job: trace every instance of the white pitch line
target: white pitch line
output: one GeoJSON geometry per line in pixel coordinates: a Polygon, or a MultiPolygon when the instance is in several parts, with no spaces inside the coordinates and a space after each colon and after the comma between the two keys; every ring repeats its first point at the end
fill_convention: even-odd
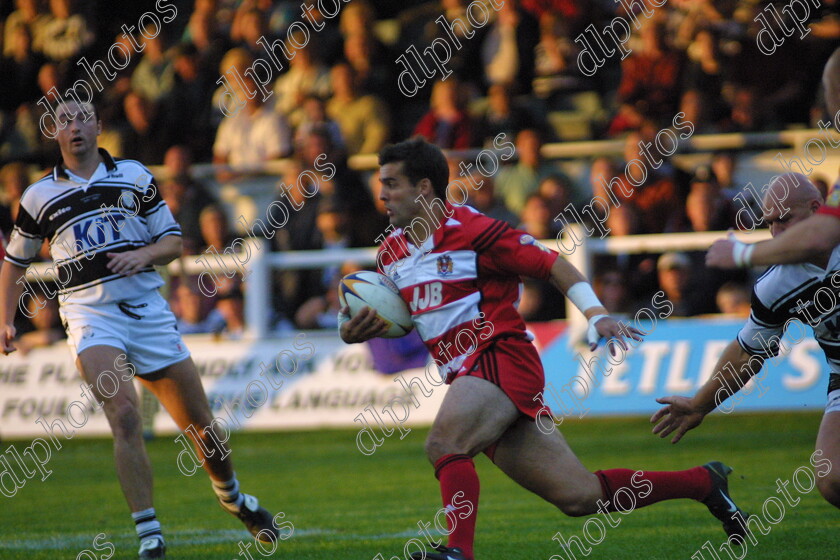
{"type": "MultiPolygon", "coordinates": [[[[82,550],[92,547],[94,535],[87,533],[66,533],[47,537],[18,538],[7,540],[0,540],[0,550],[57,550],[70,548],[82,550]]],[[[198,530],[164,531],[169,546],[215,544],[249,540],[253,538],[242,530],[231,529],[210,532],[198,530]]],[[[309,529],[295,529],[290,539],[306,539],[327,536],[332,540],[343,541],[421,538],[418,531],[412,530],[389,534],[367,535],[340,532],[333,529],[313,528],[309,529]]],[[[136,542],[136,536],[123,534],[106,536],[106,540],[114,544],[132,544],[136,542]]],[[[430,534],[437,537],[446,535],[435,530],[430,530],[430,534]]]]}

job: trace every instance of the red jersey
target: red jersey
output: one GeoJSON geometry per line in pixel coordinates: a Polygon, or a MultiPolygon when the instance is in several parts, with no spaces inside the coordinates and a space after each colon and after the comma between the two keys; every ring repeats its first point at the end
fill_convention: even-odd
{"type": "Polygon", "coordinates": [[[469,370],[482,351],[496,340],[511,336],[532,340],[517,309],[521,289],[520,275],[547,279],[558,254],[539,243],[529,234],[512,228],[504,222],[490,218],[467,206],[454,207],[447,203],[446,208],[451,215],[419,248],[408,243],[402,229],[395,230],[382,242],[377,257],[380,271],[395,282],[408,305],[417,331],[440,368],[442,377],[450,382],[461,369],[469,370]]]}

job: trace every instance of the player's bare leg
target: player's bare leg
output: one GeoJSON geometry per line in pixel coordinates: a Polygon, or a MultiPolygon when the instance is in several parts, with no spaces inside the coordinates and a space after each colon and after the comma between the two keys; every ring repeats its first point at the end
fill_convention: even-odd
{"type": "Polygon", "coordinates": [[[214,424],[209,404],[194,363],[190,357],[161,370],[163,377],[153,381],[141,380],[154,393],[179,427],[192,440],[197,453],[210,477],[215,492],[223,509],[239,518],[253,535],[263,542],[274,542],[278,537],[277,529],[272,522],[272,516],[265,508],[261,507],[255,497],[239,491],[239,483],[235,475],[227,446],[221,443],[228,438],[219,433],[221,428],[214,424]]]}
{"type": "Polygon", "coordinates": [[[124,355],[124,351],[112,346],[98,345],[82,350],[77,359],[77,364],[82,375],[91,386],[97,400],[103,403],[103,408],[114,438],[114,452],[117,477],[131,512],[141,544],[140,558],[163,558],[165,546],[153,506],[152,493],[152,471],[142,435],[142,422],[139,405],[139,400],[132,381],[120,381],[114,395],[106,398],[97,391],[97,378],[104,371],[114,371],[119,356],[124,355]]]}
{"type": "Polygon", "coordinates": [[[93,386],[92,390],[99,401],[104,403],[104,411],[114,438],[114,452],[118,479],[131,511],[137,511],[152,507],[152,474],[151,467],[142,437],[142,422],[139,409],[139,400],[132,382],[120,382],[115,395],[109,399],[96,392],[96,380],[100,373],[107,370],[113,371],[115,362],[124,351],[114,347],[101,345],[91,347],[83,351],[77,359],[77,364],[85,380],[93,386]]]}
{"type": "Polygon", "coordinates": [[[568,515],[577,516],[631,510],[669,499],[688,498],[703,502],[722,523],[727,534],[740,539],[747,533],[743,520],[749,516],[741,512],[740,519],[731,515],[739,511],[729,496],[727,482],[728,468],[717,462],[681,471],[635,471],[628,469],[612,469],[589,472],[576,457],[559,432],[543,433],[531,418],[521,417],[507,430],[496,446],[492,459],[496,465],[518,483],[556,506],[568,515]]]}
{"type": "Polygon", "coordinates": [[[817,486],[822,496],[830,503],[836,507],[840,508],[840,436],[840,411],[827,412],[822,419],[816,443],[816,449],[822,451],[822,456],[816,459],[828,459],[831,463],[829,473],[823,473],[828,464],[817,472],[817,486]]]}
{"type": "Polygon", "coordinates": [[[499,438],[517,418],[519,413],[512,401],[499,387],[484,379],[470,376],[462,376],[454,380],[448,389],[428,436],[425,447],[427,456],[433,464],[448,454],[463,454],[475,456],[499,438]]]}
{"type": "Polygon", "coordinates": [[[211,427],[213,419],[209,404],[198,374],[191,357],[162,370],[163,377],[152,381],[141,380],[144,384],[158,399],[173,419],[178,427],[187,434],[193,442],[197,455],[211,479],[217,481],[227,481],[233,477],[233,465],[226,449],[218,449],[219,443],[225,440],[226,436],[220,433],[218,426],[211,427]],[[195,437],[197,433],[201,440],[195,437]]]}
{"type": "Polygon", "coordinates": [[[575,455],[559,431],[549,434],[542,433],[533,420],[520,415],[518,419],[503,435],[496,446],[492,459],[502,471],[519,484],[554,505],[566,514],[572,516],[588,515],[597,512],[596,502],[603,497],[603,491],[597,476],[588,470],[575,455]]]}
{"type": "Polygon", "coordinates": [[[448,550],[440,554],[428,553],[422,556],[429,559],[447,558],[472,560],[475,525],[478,508],[479,482],[472,458],[499,438],[516,419],[519,413],[515,406],[499,387],[483,379],[469,376],[462,376],[454,380],[448,389],[434,422],[426,442],[426,455],[435,468],[435,475],[439,479],[444,507],[454,512],[448,516],[451,532],[448,538],[448,550]]]}

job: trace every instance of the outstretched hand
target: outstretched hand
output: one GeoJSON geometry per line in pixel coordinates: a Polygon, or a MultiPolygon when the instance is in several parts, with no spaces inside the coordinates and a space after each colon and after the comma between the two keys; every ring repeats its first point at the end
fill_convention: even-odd
{"type": "Polygon", "coordinates": [[[595,351],[601,339],[607,339],[611,355],[615,357],[616,353],[615,345],[617,345],[626,351],[628,347],[624,337],[638,341],[642,341],[643,333],[634,327],[620,323],[608,315],[592,317],[596,320],[593,325],[591,319],[587,333],[587,338],[589,345],[591,351],[595,351]]]}
{"type": "Polygon", "coordinates": [[[652,429],[652,433],[657,434],[662,438],[674,433],[671,443],[677,443],[684,435],[688,431],[696,427],[703,421],[705,414],[697,410],[692,405],[691,398],[680,396],[670,396],[656,399],[658,403],[667,405],[658,411],[651,417],[650,422],[656,424],[652,429]]]}

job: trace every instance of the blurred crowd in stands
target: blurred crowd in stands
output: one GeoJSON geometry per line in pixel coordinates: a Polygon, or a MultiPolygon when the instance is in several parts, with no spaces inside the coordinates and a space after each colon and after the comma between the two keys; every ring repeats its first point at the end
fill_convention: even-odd
{"type": "MultiPolygon", "coordinates": [[[[763,24],[755,19],[771,2],[752,0],[670,0],[645,18],[641,0],[505,0],[485,26],[470,28],[466,0],[336,2],[341,14],[331,20],[316,10],[309,11],[319,29],[266,87],[272,96],[252,95],[235,115],[226,117],[219,107],[226,90],[221,77],[235,68],[247,90],[258,90],[246,71],[257,59],[270,63],[269,45],[288,39],[289,26],[301,19],[300,1],[234,0],[171,0],[178,17],[160,27],[127,38],[120,27],[155,7],[155,1],[123,2],[57,0],[4,2],[0,91],[0,228],[8,236],[25,186],[58,160],[57,146],[39,131],[40,98],[92,77],[78,62],[104,60],[116,42],[134,55],[111,79],[98,72],[103,88],[96,101],[104,126],[100,144],[114,155],[164,167],[157,180],[163,195],[182,227],[186,255],[213,248],[221,253],[240,232],[210,189],[190,171],[194,162],[221,163],[212,180],[232,184],[248,174],[242,168],[289,157],[285,173],[277,180],[301,206],[270,239],[275,251],[372,246],[389,223],[379,202],[377,173],[354,171],[347,163],[350,156],[376,153],[384,144],[418,134],[448,150],[486,149],[500,133],[516,146],[516,156],[491,177],[475,176],[482,188],[470,191],[470,205],[542,239],[556,236],[563,223],[553,220],[571,203],[580,208],[617,178],[624,180],[625,161],[644,158],[639,150],[682,111],[698,133],[756,132],[815,125],[824,116],[820,79],[825,61],[840,44],[840,1],[824,0],[811,9],[808,37],[790,36],[771,57],[760,52],[755,39],[763,24]],[[437,38],[449,39],[441,14],[462,37],[447,66],[454,75],[428,84],[411,98],[399,92],[397,58],[413,45],[421,52],[437,38]],[[628,57],[610,56],[593,76],[583,74],[577,62],[590,23],[597,34],[616,17],[642,24],[627,43],[628,57]],[[594,154],[585,163],[589,182],[571,178],[556,161],[544,159],[540,150],[545,143],[611,138],[625,141],[624,159],[594,154]],[[318,156],[335,166],[335,175],[317,185],[318,195],[307,198],[318,156]]],[[[717,152],[696,169],[680,169],[666,157],[619,207],[613,207],[606,223],[613,235],[721,230],[734,226],[742,186],[734,181],[737,153],[717,152]]],[[[595,287],[612,312],[632,312],[661,287],[684,316],[720,311],[742,313],[749,299],[744,276],[705,269],[700,253],[599,258],[596,269],[595,287]]],[[[335,326],[335,284],[350,266],[275,274],[274,325],[313,328],[335,326]]],[[[242,333],[242,285],[230,281],[213,301],[199,294],[194,282],[174,280],[170,287],[171,301],[185,332],[242,333]]],[[[521,308],[529,320],[563,317],[562,296],[540,282],[527,282],[521,308]]],[[[452,155],[452,178],[459,174],[460,159],[452,155]]],[[[815,178],[824,190],[835,178],[815,178]]]]}

